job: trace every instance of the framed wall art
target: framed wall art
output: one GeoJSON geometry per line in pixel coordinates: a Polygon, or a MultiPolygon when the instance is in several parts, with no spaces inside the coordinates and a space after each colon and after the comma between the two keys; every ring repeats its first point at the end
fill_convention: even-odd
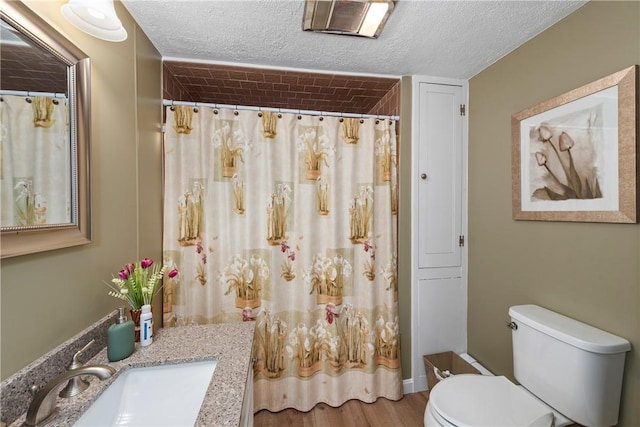
{"type": "Polygon", "coordinates": [[[638,66],[634,65],[552,99],[531,107],[512,116],[512,184],[513,220],[523,220],[636,223],[638,207],[638,66]]]}

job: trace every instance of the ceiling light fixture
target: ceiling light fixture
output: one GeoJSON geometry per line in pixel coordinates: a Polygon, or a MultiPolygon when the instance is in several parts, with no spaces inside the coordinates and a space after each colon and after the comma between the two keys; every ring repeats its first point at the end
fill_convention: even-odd
{"type": "Polygon", "coordinates": [[[116,14],[113,2],[113,0],[70,0],[62,6],[61,11],[64,17],[72,24],[79,29],[86,33],[103,40],[115,42],[124,41],[127,37],[127,33],[116,14]]]}
{"type": "Polygon", "coordinates": [[[371,38],[378,38],[388,18],[395,6],[395,1],[391,0],[368,1],[364,0],[306,0],[303,22],[303,30],[307,31],[359,36],[371,38]]]}

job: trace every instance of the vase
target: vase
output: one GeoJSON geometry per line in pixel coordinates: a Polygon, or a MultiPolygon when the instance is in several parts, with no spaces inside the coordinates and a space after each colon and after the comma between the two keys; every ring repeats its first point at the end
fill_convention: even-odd
{"type": "Polygon", "coordinates": [[[222,171],[222,176],[227,178],[231,178],[232,177],[236,174],[237,170],[238,169],[234,166],[223,166],[222,171]]]}
{"type": "Polygon", "coordinates": [[[375,356],[375,364],[377,365],[381,365],[387,367],[391,369],[395,369],[399,368],[400,364],[400,360],[398,358],[394,359],[393,359],[377,355],[379,356],[375,356]]]}
{"type": "Polygon", "coordinates": [[[250,299],[246,299],[242,298],[236,296],[235,301],[236,308],[240,308],[243,309],[248,307],[252,309],[256,308],[261,306],[261,298],[250,299]]]}
{"type": "Polygon", "coordinates": [[[271,246],[277,246],[281,245],[282,241],[286,239],[286,236],[272,236],[267,238],[268,244],[271,246]]]}
{"type": "Polygon", "coordinates": [[[321,304],[326,304],[330,303],[335,305],[337,306],[343,303],[343,297],[340,295],[335,296],[331,296],[323,294],[317,294],[316,298],[316,302],[318,305],[321,304]]]}
{"type": "Polygon", "coordinates": [[[294,273],[290,271],[286,271],[281,274],[281,275],[286,281],[290,281],[294,279],[296,277],[294,273]]]}
{"type": "Polygon", "coordinates": [[[142,312],[141,309],[130,309],[130,312],[131,318],[134,323],[135,338],[135,342],[139,342],[140,340],[140,317],[142,312]]]}
{"type": "Polygon", "coordinates": [[[307,169],[305,174],[307,180],[316,180],[320,177],[321,173],[322,172],[318,169],[307,169]]]}
{"type": "Polygon", "coordinates": [[[298,369],[298,375],[301,377],[306,378],[311,376],[322,369],[322,360],[318,360],[310,366],[309,367],[305,367],[299,366],[298,369]]]}

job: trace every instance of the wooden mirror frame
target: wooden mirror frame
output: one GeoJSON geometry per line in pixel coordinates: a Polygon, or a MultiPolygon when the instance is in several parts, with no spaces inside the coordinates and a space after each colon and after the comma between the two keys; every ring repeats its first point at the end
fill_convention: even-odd
{"type": "Polygon", "coordinates": [[[3,229],[0,242],[0,258],[5,258],[91,243],[91,195],[90,158],[90,58],[83,52],[28,7],[19,1],[0,0],[0,16],[15,28],[68,66],[68,90],[70,122],[70,140],[75,168],[72,167],[72,210],[70,223],[19,228],[3,229]]]}

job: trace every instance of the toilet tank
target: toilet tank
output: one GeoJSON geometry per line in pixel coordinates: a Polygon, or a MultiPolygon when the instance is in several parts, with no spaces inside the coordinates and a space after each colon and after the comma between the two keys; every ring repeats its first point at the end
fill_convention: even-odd
{"type": "Polygon", "coordinates": [[[513,323],[512,328],[514,375],[518,382],[547,404],[575,422],[587,426],[611,426],[617,424],[626,352],[631,348],[628,340],[535,305],[521,305],[509,308],[509,314],[513,323]]]}

